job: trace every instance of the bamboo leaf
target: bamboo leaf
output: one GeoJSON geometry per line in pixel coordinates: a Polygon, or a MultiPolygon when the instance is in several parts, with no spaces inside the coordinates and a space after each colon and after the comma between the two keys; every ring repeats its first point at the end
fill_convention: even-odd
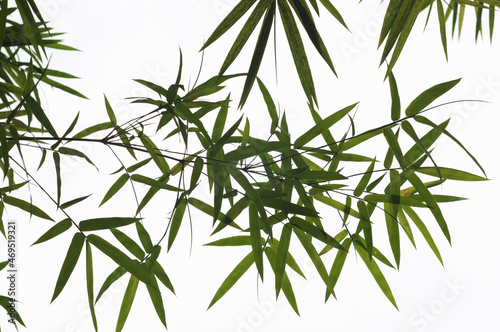
{"type": "Polygon", "coordinates": [[[60,147],[58,150],[58,152],[66,155],[79,157],[84,159],[90,164],[97,168],[93,162],[83,153],[77,150],[70,148],[64,147],[60,147]]]}
{"type": "Polygon", "coordinates": [[[248,253],[243,259],[232,271],[224,281],[217,291],[209,305],[208,308],[212,307],[228,290],[232,288],[232,287],[250,267],[254,262],[254,257],[253,252],[248,253]]]}
{"type": "Polygon", "coordinates": [[[406,116],[412,116],[419,113],[435,100],[454,87],[461,79],[454,80],[438,84],[430,88],[423,92],[416,98],[412,101],[405,111],[406,116]]]}
{"type": "Polygon", "coordinates": [[[414,187],[420,194],[429,207],[431,212],[436,219],[441,229],[448,240],[451,244],[451,237],[445,220],[440,209],[433,196],[425,185],[415,174],[412,170],[406,169],[403,173],[405,177],[409,180],[414,187]]]}
{"type": "Polygon", "coordinates": [[[292,224],[288,223],[283,226],[282,232],[276,254],[276,258],[274,268],[275,278],[275,282],[276,298],[278,298],[279,293],[282,288],[283,283],[285,274],[285,270],[291,237],[292,229],[292,224]]]}
{"type": "Polygon", "coordinates": [[[116,117],[112,108],[106,96],[107,95],[104,95],[105,103],[106,110],[109,118],[112,125],[115,126],[117,123],[116,117]]]}
{"type": "Polygon", "coordinates": [[[249,216],[250,234],[252,250],[254,257],[254,259],[257,269],[262,281],[263,281],[264,277],[263,275],[264,271],[263,262],[263,249],[261,244],[260,223],[258,212],[254,204],[250,202],[249,209],[249,216]]]}
{"type": "MultiPolygon", "coordinates": [[[[161,293],[150,287],[147,287],[150,297],[156,312],[160,320],[165,327],[166,328],[167,326],[166,321],[165,310],[161,293]]],[[[155,277],[151,278],[156,285],[156,289],[158,289],[158,285],[155,277]]]]}
{"type": "Polygon", "coordinates": [[[36,206],[23,200],[10,196],[3,196],[3,201],[7,204],[17,207],[29,213],[31,214],[29,215],[34,215],[41,218],[53,221],[53,219],[49,216],[42,210],[36,206]]]}
{"type": "Polygon", "coordinates": [[[85,236],[81,233],[75,233],[69,247],[65,258],[58,277],[52,299],[51,298],[51,303],[55,300],[63,289],[72,273],[75,267],[79,257],[84,244],[85,236]]]}
{"type": "Polygon", "coordinates": [[[392,71],[389,74],[389,80],[391,95],[392,104],[391,105],[391,120],[393,121],[398,121],[401,115],[401,110],[400,99],[397,85],[396,80],[392,71]]]}
{"type": "Polygon", "coordinates": [[[310,104],[317,103],[317,101],[314,84],[309,64],[301,37],[295,20],[286,0],[277,0],[282,21],[294,62],[301,84],[310,104]]]}
{"type": "Polygon", "coordinates": [[[167,250],[171,250],[170,249],[175,239],[180,227],[185,211],[187,203],[187,199],[185,198],[181,198],[176,205],[175,211],[171,222],[168,240],[168,246],[167,250]]]}
{"type": "Polygon", "coordinates": [[[141,218],[119,217],[107,217],[103,218],[97,218],[84,220],[79,223],[79,226],[82,231],[93,231],[98,230],[115,228],[125,226],[135,222],[141,220],[141,218]]]}
{"type": "Polygon", "coordinates": [[[129,179],[129,174],[125,173],[121,175],[109,189],[103,198],[99,206],[101,206],[115,195],[126,183],[129,179]]]}
{"type": "Polygon", "coordinates": [[[270,5],[267,11],[256,45],[247,75],[242,94],[239,104],[238,108],[242,108],[246,101],[250,93],[252,87],[257,75],[264,53],[271,30],[275,14],[276,3],[273,1],[270,5]]]}
{"type": "Polygon", "coordinates": [[[359,197],[365,190],[370,180],[373,173],[375,163],[375,159],[369,166],[367,170],[362,177],[360,181],[356,187],[353,193],[353,195],[359,197]]]}
{"type": "Polygon", "coordinates": [[[106,279],[101,287],[101,288],[96,298],[94,303],[98,303],[97,302],[107,289],[116,281],[128,271],[126,270],[120,266],[118,266],[106,279]]]}
{"type": "Polygon", "coordinates": [[[120,309],[116,326],[116,332],[120,332],[122,330],[125,323],[127,319],[133,302],[135,297],[139,281],[139,279],[131,275],[126,289],[124,295],[120,309]]]}
{"type": "Polygon", "coordinates": [[[137,262],[132,260],[126,255],[115,247],[103,239],[93,233],[87,236],[88,241],[95,246],[102,252],[109,257],[115,262],[148,286],[155,287],[151,280],[151,276],[145,269],[141,268],[137,262]]]}
{"type": "Polygon", "coordinates": [[[340,120],[352,110],[358,103],[355,103],[340,110],[324,119],[314,126],[309,130],[298,138],[294,143],[294,148],[300,148],[309,142],[317,136],[321,134],[332,126],[340,120]]]}
{"type": "Polygon", "coordinates": [[[95,331],[97,332],[98,330],[97,320],[95,312],[94,303],[94,298],[93,265],[92,255],[90,243],[86,242],[86,277],[87,293],[89,306],[94,327],[95,331]]]}
{"type": "Polygon", "coordinates": [[[66,218],[53,226],[46,232],[36,241],[31,245],[33,245],[42,243],[57,236],[61,234],[70,228],[72,224],[71,220],[68,218],[66,218]]]}
{"type": "MultiPolygon", "coordinates": [[[[347,257],[348,251],[350,247],[352,242],[350,238],[348,238],[342,242],[342,246],[347,249],[345,250],[347,251],[338,251],[335,258],[330,271],[329,276],[332,286],[335,287],[335,286],[338,281],[339,277],[344,265],[345,261],[347,257]]],[[[328,290],[327,289],[325,297],[325,301],[327,301],[330,295],[332,295],[330,291],[328,290]]]]}
{"type": "Polygon", "coordinates": [[[377,264],[375,260],[370,260],[368,254],[364,248],[356,243],[355,240],[354,245],[356,250],[362,259],[372,275],[382,291],[392,304],[398,309],[397,305],[391,290],[385,278],[377,264]]]}
{"type": "Polygon", "coordinates": [[[113,124],[110,122],[104,122],[106,123],[102,123],[91,126],[83,130],[76,134],[73,138],[77,139],[86,137],[100,131],[106,130],[112,128],[113,128],[113,124]]]}
{"type": "Polygon", "coordinates": [[[126,234],[117,229],[113,228],[110,229],[110,230],[117,240],[131,253],[136,257],[139,259],[143,259],[145,257],[145,253],[144,252],[136,242],[126,234]]]}
{"type": "Polygon", "coordinates": [[[153,245],[149,234],[141,222],[137,221],[139,222],[136,222],[136,227],[139,238],[146,252],[151,252],[153,248],[153,245]]]}
{"type": "Polygon", "coordinates": [[[25,106],[29,112],[33,112],[32,113],[42,125],[50,134],[53,137],[58,137],[58,135],[45,113],[45,112],[41,107],[38,102],[35,101],[31,96],[27,96],[25,100],[25,106]]]}
{"type": "Polygon", "coordinates": [[[484,177],[473,174],[463,171],[450,168],[443,167],[439,167],[440,173],[437,172],[436,168],[428,167],[420,167],[418,168],[412,169],[417,172],[437,177],[442,177],[443,179],[447,179],[461,181],[487,181],[488,179],[484,177]]]}
{"type": "Polygon", "coordinates": [[[64,203],[60,206],[62,210],[69,208],[69,207],[78,203],[82,201],[91,196],[91,193],[90,195],[84,196],[68,201],[64,203]]]}

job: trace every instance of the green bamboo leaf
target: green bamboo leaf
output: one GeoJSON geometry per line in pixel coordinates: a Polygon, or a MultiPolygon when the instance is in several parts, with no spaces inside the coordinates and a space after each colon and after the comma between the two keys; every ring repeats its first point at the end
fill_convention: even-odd
{"type": "Polygon", "coordinates": [[[103,218],[97,218],[84,220],[79,223],[79,226],[82,231],[91,231],[98,230],[115,228],[125,226],[135,222],[141,220],[141,218],[119,217],[107,217],[103,218]]]}
{"type": "Polygon", "coordinates": [[[131,253],[136,257],[141,260],[145,257],[145,253],[144,252],[136,242],[127,235],[119,230],[114,228],[111,228],[110,230],[117,240],[131,253]]]}
{"type": "Polygon", "coordinates": [[[66,131],[60,139],[54,144],[50,147],[54,150],[60,145],[65,138],[69,135],[76,125],[79,118],[79,116],[80,112],[78,112],[74,119],[66,131]]]}
{"type": "Polygon", "coordinates": [[[282,288],[284,278],[285,274],[285,270],[291,237],[292,229],[292,224],[288,223],[283,226],[282,232],[276,254],[276,261],[274,267],[275,278],[275,282],[276,298],[278,298],[279,293],[282,288]]]}
{"type": "Polygon", "coordinates": [[[397,305],[391,290],[383,274],[377,264],[375,260],[370,260],[367,251],[360,245],[354,240],[354,246],[356,250],[362,259],[372,275],[382,291],[392,304],[398,309],[397,305]]]}
{"type": "Polygon", "coordinates": [[[392,71],[389,74],[389,80],[391,95],[392,104],[391,105],[391,120],[393,121],[398,121],[401,115],[401,110],[400,99],[397,85],[396,80],[392,71]]]}
{"type": "Polygon", "coordinates": [[[437,9],[440,28],[440,34],[444,52],[445,52],[446,60],[448,60],[447,48],[446,27],[446,21],[443,8],[443,4],[442,4],[441,0],[437,0],[437,9]]]}
{"type": "Polygon", "coordinates": [[[243,275],[250,267],[254,262],[254,257],[253,252],[248,253],[243,259],[232,271],[224,281],[217,291],[209,305],[208,309],[214,305],[243,275]]]}
{"type": "Polygon", "coordinates": [[[178,192],[183,191],[182,189],[171,185],[169,185],[163,181],[159,180],[155,180],[151,178],[138,174],[134,174],[130,177],[133,181],[145,184],[151,187],[155,187],[155,188],[178,192]]]}
{"type": "Polygon", "coordinates": [[[10,196],[3,196],[3,199],[4,203],[17,207],[29,213],[31,214],[29,215],[34,215],[41,218],[53,221],[53,219],[49,216],[42,210],[36,206],[23,200],[10,196]]]}
{"type": "Polygon", "coordinates": [[[442,265],[444,265],[441,255],[438,248],[435,243],[430,233],[424,223],[421,219],[415,212],[414,210],[409,207],[403,206],[402,208],[405,213],[407,214],[417,227],[436,256],[442,265]]]}
{"type": "Polygon", "coordinates": [[[210,243],[205,244],[205,246],[238,246],[251,245],[252,243],[250,236],[234,236],[232,237],[224,238],[210,242],[210,243]]]}
{"type": "Polygon", "coordinates": [[[42,243],[57,236],[61,234],[70,228],[72,224],[71,220],[68,218],[66,218],[53,226],[46,232],[36,241],[31,245],[33,245],[42,243]]]}
{"type": "MultiPolygon", "coordinates": [[[[301,22],[309,37],[318,52],[322,57],[327,64],[336,76],[336,73],[334,67],[327,49],[316,27],[312,16],[310,11],[308,7],[303,0],[291,0],[289,2],[301,22]]],[[[317,10],[317,3],[316,8],[317,10]]]]}
{"type": "Polygon", "coordinates": [[[25,106],[28,112],[31,112],[48,132],[49,132],[52,137],[58,137],[58,135],[51,123],[47,117],[44,110],[41,107],[38,102],[35,101],[31,96],[27,96],[25,99],[25,106]]]}
{"type": "Polygon", "coordinates": [[[167,97],[168,95],[168,91],[164,88],[158,85],[151,82],[140,79],[135,79],[133,80],[143,85],[156,92],[162,96],[167,97]]]}
{"type": "Polygon", "coordinates": [[[402,51],[415,22],[421,10],[424,0],[417,0],[413,1],[405,1],[412,4],[408,14],[405,19],[403,25],[393,52],[391,60],[388,67],[388,73],[391,72],[394,66],[402,51]]]}
{"type": "Polygon", "coordinates": [[[185,197],[180,199],[176,205],[175,211],[173,215],[170,227],[169,235],[168,240],[168,246],[167,250],[171,250],[170,249],[175,239],[180,227],[185,211],[187,203],[187,199],[185,197]]]}
{"type": "Polygon", "coordinates": [[[56,173],[56,181],[57,191],[56,200],[58,208],[60,206],[61,188],[61,182],[60,163],[60,157],[59,153],[55,152],[53,152],[53,157],[56,173]]]}
{"type": "Polygon", "coordinates": [[[313,217],[317,217],[319,216],[318,212],[312,209],[301,206],[284,200],[278,199],[263,199],[262,202],[264,206],[272,208],[278,210],[280,210],[285,213],[290,214],[296,214],[313,217]]]}
{"type": "Polygon", "coordinates": [[[162,266],[156,261],[152,263],[152,270],[153,272],[156,276],[162,283],[165,286],[175,295],[175,291],[173,286],[168,276],[162,266]]]}
{"type": "Polygon", "coordinates": [[[256,45],[247,75],[242,94],[239,104],[238,108],[242,108],[246,101],[249,95],[256,78],[264,53],[271,30],[275,15],[276,8],[276,4],[273,0],[268,8],[264,20],[256,45]]]}
{"type": "Polygon", "coordinates": [[[84,244],[85,236],[79,232],[74,235],[68,250],[59,274],[56,284],[53,296],[51,300],[51,304],[55,300],[63,289],[75,267],[79,257],[84,244]]]}
{"type": "Polygon", "coordinates": [[[333,285],[329,277],[326,269],[321,258],[315,248],[312,244],[310,238],[309,239],[300,228],[294,226],[293,229],[298,238],[314,265],[318,273],[327,287],[327,290],[334,294],[333,285]]]}
{"type": "MultiPolygon", "coordinates": [[[[289,303],[296,313],[300,316],[298,307],[291,283],[286,273],[284,271],[282,281],[282,288],[286,298],[289,303]]],[[[277,273],[276,268],[275,269],[277,258],[277,254],[270,248],[266,247],[265,252],[269,262],[276,276],[277,273]]]]}
{"type": "Polygon", "coordinates": [[[279,151],[284,148],[288,146],[288,144],[284,142],[276,141],[270,142],[259,142],[255,144],[251,143],[245,146],[241,146],[236,149],[225,154],[224,159],[232,162],[237,161],[241,161],[247,158],[262,154],[263,153],[267,153],[273,151],[279,151]]]}
{"type": "Polygon", "coordinates": [[[95,312],[94,303],[94,298],[93,265],[92,255],[90,243],[86,242],[86,277],[87,293],[89,306],[94,327],[95,331],[97,332],[98,330],[97,320],[95,312]]]}
{"type": "Polygon", "coordinates": [[[406,116],[412,116],[420,112],[426,108],[430,104],[435,100],[454,87],[461,79],[454,80],[438,84],[430,88],[423,92],[416,98],[412,101],[405,111],[406,116]]]}
{"type": "Polygon", "coordinates": [[[147,150],[153,160],[163,174],[167,174],[169,171],[169,167],[164,157],[162,156],[160,151],[152,141],[149,137],[142,133],[137,133],[142,143],[147,150]]]}
{"type": "Polygon", "coordinates": [[[84,99],[88,99],[86,96],[66,85],[48,78],[47,76],[35,75],[36,76],[40,77],[41,81],[53,87],[73,95],[84,99]]]}
{"type": "Polygon", "coordinates": [[[226,57],[222,66],[219,72],[219,75],[222,75],[234,61],[238,56],[264,14],[265,12],[270,6],[272,0],[264,0],[258,2],[257,5],[248,18],[234,42],[226,57]]]}
{"type": "MultiPolygon", "coordinates": [[[[0,45],[3,45],[6,29],[5,28],[8,14],[8,10],[4,10],[0,11],[0,45]]],[[[8,9],[8,0],[2,0],[1,3],[1,7],[6,9],[7,7],[8,9]]]]}
{"type": "MultiPolygon", "coordinates": [[[[435,128],[431,129],[429,132],[422,136],[420,140],[427,150],[428,150],[440,136],[442,134],[441,129],[445,130],[450,120],[448,119],[435,128]]],[[[404,156],[404,161],[405,165],[413,165],[425,152],[416,144],[406,152],[404,156]]],[[[420,116],[415,116],[418,117],[420,116]]]]}
{"type": "Polygon", "coordinates": [[[271,121],[271,126],[270,130],[271,134],[274,133],[278,125],[279,118],[275,103],[274,102],[268,90],[262,81],[257,77],[257,81],[261,92],[267,107],[268,112],[272,122],[271,121]]]}
{"type": "Polygon", "coordinates": [[[309,64],[301,37],[295,20],[286,0],[278,0],[278,5],[283,25],[298,75],[305,93],[310,104],[317,103],[317,101],[314,84],[309,64]]]}
{"type": "Polygon", "coordinates": [[[436,170],[439,177],[441,178],[440,168],[437,165],[430,153],[426,148],[425,146],[418,137],[415,131],[409,122],[405,120],[404,122],[403,120],[402,125],[401,125],[403,129],[424,152],[429,159],[431,160],[434,165],[435,170],[436,170]]]}
{"type": "Polygon", "coordinates": [[[73,205],[74,205],[84,200],[92,195],[92,194],[89,195],[80,197],[66,202],[60,205],[61,209],[66,209],[73,205]]]}
{"type": "Polygon", "coordinates": [[[106,130],[114,127],[112,123],[110,122],[105,122],[103,123],[97,124],[89,127],[83,130],[76,134],[73,138],[77,139],[86,137],[100,131],[106,130]]]}
{"type": "Polygon", "coordinates": [[[215,41],[227,31],[249,10],[256,1],[257,0],[241,0],[218,26],[207,40],[203,46],[200,51],[204,49],[208,46],[215,41]]]}
{"type": "MultiPolygon", "coordinates": [[[[203,212],[209,215],[210,216],[214,217],[214,208],[204,202],[193,197],[189,197],[188,199],[188,203],[203,212]]],[[[223,223],[225,225],[230,225],[235,227],[240,230],[243,230],[238,225],[234,223],[234,218],[232,218],[222,213],[217,214],[217,219],[223,223]]]]}
{"type": "MultiPolygon", "coordinates": [[[[329,276],[332,285],[334,288],[337,283],[347,257],[348,251],[351,245],[352,240],[349,238],[342,241],[342,245],[345,249],[346,247],[346,251],[338,251],[336,255],[330,271],[329,276]]],[[[325,303],[332,294],[331,294],[327,289],[325,297],[325,303]]]]}
{"type": "Polygon", "coordinates": [[[120,278],[128,271],[126,270],[120,266],[119,266],[108,276],[101,287],[101,288],[96,298],[94,303],[97,303],[100,298],[109,287],[120,278]]]}
{"type": "Polygon", "coordinates": [[[343,18],[340,13],[329,0],[320,0],[320,1],[323,5],[330,13],[335,18],[348,30],[350,30],[349,29],[343,18]]]}
{"type": "Polygon", "coordinates": [[[348,211],[348,215],[352,216],[358,219],[361,219],[362,217],[358,212],[353,209],[347,208],[347,206],[329,197],[324,196],[320,194],[313,195],[314,199],[315,199],[325,204],[330,206],[335,209],[341,211],[341,212],[348,211]]]}
{"type": "Polygon", "coordinates": [[[135,297],[139,281],[139,279],[131,275],[126,289],[124,295],[120,309],[116,326],[116,332],[120,332],[122,330],[125,323],[127,319],[133,302],[135,297]]]}
{"type": "Polygon", "coordinates": [[[249,209],[249,225],[252,250],[254,257],[254,259],[257,269],[262,281],[264,279],[263,275],[264,271],[263,262],[263,249],[261,244],[260,223],[258,212],[254,204],[250,202],[249,209]]]}
{"type": "Polygon", "coordinates": [[[77,150],[70,148],[64,147],[60,147],[58,150],[58,152],[66,155],[79,157],[84,159],[90,164],[97,168],[93,162],[83,153],[77,150]]]}
{"type": "Polygon", "coordinates": [[[438,169],[442,172],[438,173],[436,169],[431,167],[420,167],[418,168],[412,169],[417,172],[437,177],[442,177],[443,179],[447,179],[461,181],[487,181],[488,179],[484,177],[473,174],[463,171],[450,168],[442,167],[438,169]]]}
{"type": "Polygon", "coordinates": [[[115,247],[103,239],[93,233],[87,236],[88,241],[95,246],[101,251],[126,270],[148,286],[155,287],[151,280],[151,276],[145,269],[141,268],[137,262],[132,260],[126,255],[115,247]]]}
{"type": "Polygon", "coordinates": [[[151,252],[153,248],[153,246],[150,235],[149,234],[141,222],[137,221],[139,222],[136,222],[136,227],[139,238],[146,252],[151,252]]]}
{"type": "Polygon", "coordinates": [[[203,170],[204,164],[204,162],[202,158],[198,157],[195,160],[193,167],[192,175],[191,176],[190,189],[194,189],[197,184],[203,170]]]}
{"type": "Polygon", "coordinates": [[[401,148],[398,142],[398,139],[392,130],[392,129],[388,128],[383,131],[383,132],[386,139],[392,152],[396,158],[401,168],[404,169],[405,167],[404,161],[404,157],[402,153],[401,148]]]}
{"type": "Polygon", "coordinates": [[[395,22],[397,15],[401,13],[402,4],[403,0],[391,0],[389,4],[385,15],[383,24],[380,35],[378,47],[380,47],[383,42],[387,36],[387,35],[394,27],[396,29],[395,22]]]}
{"type": "Polygon", "coordinates": [[[107,95],[104,95],[105,103],[106,110],[109,118],[112,125],[115,126],[117,123],[116,117],[112,108],[106,96],[107,95]]]}
{"type": "Polygon", "coordinates": [[[420,201],[411,197],[406,197],[394,194],[370,194],[363,197],[367,202],[376,203],[380,203],[399,204],[408,206],[421,207],[425,207],[427,206],[420,201]]]}
{"type": "Polygon", "coordinates": [[[300,148],[322,133],[327,130],[349,113],[358,103],[355,103],[340,110],[324,119],[298,138],[294,143],[294,148],[300,148]]]}
{"type": "Polygon", "coordinates": [[[368,255],[370,260],[372,260],[373,252],[373,244],[372,223],[370,220],[368,210],[364,201],[358,200],[357,204],[358,208],[359,211],[362,216],[361,222],[361,226],[362,226],[365,239],[365,244],[368,255]]]}
{"type": "Polygon", "coordinates": [[[477,160],[463,145],[460,141],[459,141],[445,129],[440,126],[438,126],[431,121],[426,118],[422,116],[415,116],[415,120],[419,122],[427,125],[432,127],[437,130],[445,134],[449,137],[464,150],[475,163],[481,170],[486,177],[486,174],[484,170],[477,160]]]}
{"type": "Polygon", "coordinates": [[[99,206],[101,206],[115,195],[126,183],[129,179],[129,174],[125,173],[121,175],[109,189],[103,198],[99,206]]]}
{"type": "Polygon", "coordinates": [[[410,182],[419,193],[427,204],[431,212],[436,219],[441,229],[448,240],[451,244],[451,238],[446,222],[438,205],[426,186],[412,170],[408,170],[404,170],[403,174],[410,182]]]}
{"type": "Polygon", "coordinates": [[[223,107],[221,107],[219,112],[218,113],[213,127],[212,136],[212,140],[215,142],[219,141],[222,136],[226,122],[228,110],[228,104],[229,100],[227,99],[226,98],[227,103],[225,103],[223,107]]]}
{"type": "Polygon", "coordinates": [[[375,164],[375,159],[369,166],[367,170],[362,177],[355,189],[353,193],[353,195],[359,197],[365,190],[372,176],[375,164]]]}
{"type": "MultiPolygon", "coordinates": [[[[150,297],[156,312],[160,320],[165,327],[166,328],[167,326],[166,321],[165,310],[161,293],[150,287],[147,287],[150,297]]],[[[156,289],[158,289],[158,285],[155,277],[151,278],[156,285],[156,289]]]]}
{"type": "Polygon", "coordinates": [[[269,221],[262,201],[260,196],[250,183],[243,173],[232,164],[227,164],[226,168],[228,172],[239,184],[245,191],[245,193],[253,202],[259,213],[265,228],[266,232],[272,237],[272,230],[271,225],[269,221]]]}
{"type": "Polygon", "coordinates": [[[291,217],[290,221],[294,227],[294,230],[298,228],[304,232],[321,241],[328,245],[329,245],[340,250],[346,250],[340,243],[331,236],[321,229],[309,222],[303,219],[296,217],[291,217]]]}

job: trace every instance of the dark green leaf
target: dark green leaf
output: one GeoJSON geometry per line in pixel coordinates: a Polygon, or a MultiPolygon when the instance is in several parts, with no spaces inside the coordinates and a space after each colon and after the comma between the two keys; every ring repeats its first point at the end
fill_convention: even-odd
{"type": "Polygon", "coordinates": [[[71,220],[68,218],[59,222],[42,235],[39,239],[32,244],[33,245],[42,243],[57,236],[61,234],[70,228],[72,224],[71,220]]]}
{"type": "Polygon", "coordinates": [[[124,295],[120,309],[116,326],[116,332],[120,332],[123,328],[126,321],[136,294],[137,289],[139,281],[137,278],[131,275],[126,289],[124,295]]]}
{"type": "Polygon", "coordinates": [[[49,220],[54,220],[46,214],[46,213],[36,206],[23,200],[10,196],[3,196],[3,201],[8,204],[14,206],[15,206],[29,213],[38,217],[49,220]]]}
{"type": "Polygon", "coordinates": [[[111,217],[107,218],[100,218],[90,219],[84,220],[79,223],[79,226],[82,231],[91,231],[98,230],[115,228],[125,226],[140,220],[142,218],[118,217],[111,217]]]}
{"type": "Polygon", "coordinates": [[[126,183],[129,179],[129,175],[125,173],[121,175],[109,189],[103,198],[99,206],[103,205],[106,202],[114,196],[126,183]]]}
{"type": "Polygon", "coordinates": [[[63,289],[75,267],[79,257],[84,244],[85,236],[79,232],[74,235],[68,250],[59,274],[56,284],[53,296],[51,302],[55,300],[63,289]]]}

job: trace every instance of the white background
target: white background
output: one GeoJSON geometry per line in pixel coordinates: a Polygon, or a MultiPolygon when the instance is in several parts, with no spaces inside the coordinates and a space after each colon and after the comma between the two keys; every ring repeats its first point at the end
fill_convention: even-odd
{"type": "MultiPolygon", "coordinates": [[[[426,221],[441,251],[445,264],[443,268],[416,230],[417,252],[402,233],[402,262],[399,271],[383,268],[399,307],[399,312],[385,298],[359,257],[350,255],[336,288],[337,300],[324,301],[324,286],[305,254],[298,249],[295,254],[309,280],[294,277],[295,290],[301,314],[299,318],[282,297],[275,301],[272,271],[267,265],[265,284],[258,284],[254,266],[211,310],[205,311],[219,285],[249,249],[241,248],[228,250],[201,246],[210,241],[210,218],[193,210],[194,237],[191,255],[189,229],[185,223],[169,255],[164,252],[160,259],[176,288],[177,298],[166,291],[164,298],[169,331],[340,331],[344,332],[373,331],[395,332],[494,331],[500,327],[498,272],[500,259],[496,244],[500,229],[496,191],[498,174],[497,153],[500,96],[499,39],[497,34],[490,46],[485,28],[484,40],[473,41],[474,15],[469,11],[461,39],[449,40],[449,62],[445,60],[439,36],[436,12],[434,7],[430,22],[424,32],[425,16],[419,19],[395,69],[403,107],[422,91],[435,84],[461,77],[461,83],[440,100],[481,99],[492,103],[461,103],[436,109],[431,117],[436,123],[452,118],[448,128],[479,159],[492,181],[473,183],[446,183],[441,192],[471,198],[467,201],[445,205],[443,210],[452,234],[451,248],[430,215],[426,221]]],[[[103,93],[107,95],[118,116],[126,119],[148,109],[129,105],[124,97],[152,95],[131,79],[141,78],[167,87],[176,80],[179,46],[184,54],[184,85],[195,80],[201,59],[200,47],[219,22],[235,4],[236,0],[172,1],[70,1],[44,0],[38,5],[55,30],[67,32],[65,42],[83,52],[54,53],[50,67],[70,72],[82,78],[68,83],[91,99],[83,101],[45,87],[48,112],[60,131],[69,125],[77,111],[81,111],[79,129],[106,120],[103,93]]],[[[388,84],[383,82],[384,67],[378,67],[381,52],[377,51],[378,35],[387,2],[364,1],[360,4],[336,4],[350,27],[350,34],[323,11],[318,23],[339,75],[337,80],[307,42],[318,94],[320,112],[323,116],[360,100],[356,121],[359,132],[390,121],[390,97],[388,84]]],[[[84,263],[80,261],[63,293],[49,306],[54,284],[71,238],[70,232],[47,244],[29,247],[49,226],[48,222],[28,219],[14,209],[8,209],[8,217],[18,222],[19,301],[23,302],[20,311],[31,332],[77,332],[92,331],[84,281],[84,263]]],[[[72,210],[73,214],[94,217],[133,208],[134,200],[123,193],[97,211],[100,200],[115,178],[106,175],[120,167],[105,148],[86,145],[76,146],[93,157],[101,171],[69,162],[64,166],[66,199],[94,192],[85,209],[72,210]]],[[[272,48],[268,48],[260,75],[287,114],[293,136],[298,137],[312,122],[282,32],[278,29],[278,81],[276,85],[272,48]]],[[[124,331],[163,330],[145,290],[141,285],[124,331]]],[[[122,279],[102,297],[97,309],[100,331],[113,331],[127,280],[122,279]]],[[[479,170],[451,140],[443,139],[437,145],[435,154],[440,165],[463,169],[479,175],[479,170]]],[[[200,81],[216,74],[235,35],[233,31],[206,51],[200,81]]],[[[259,115],[264,105],[256,89],[244,111],[252,123],[252,135],[265,137],[267,130],[259,115]]],[[[96,289],[114,267],[113,262],[94,251],[97,266],[96,289]]],[[[149,211],[147,225],[162,232],[168,209],[149,211]]],[[[49,187],[54,183],[53,169],[47,165],[38,174],[49,187]]],[[[247,70],[249,55],[244,55],[230,69],[231,74],[247,70]]],[[[379,214],[380,248],[391,259],[389,247],[384,247],[383,216],[379,214]]],[[[226,92],[232,91],[232,99],[238,102],[242,81],[235,80],[226,92]]],[[[383,158],[386,147],[377,152],[374,144],[365,154],[383,158]]],[[[242,112],[232,108],[231,119],[237,119],[242,112]]],[[[335,135],[338,139],[343,134],[344,126],[335,135]]],[[[252,47],[243,50],[251,55],[252,47]]]]}

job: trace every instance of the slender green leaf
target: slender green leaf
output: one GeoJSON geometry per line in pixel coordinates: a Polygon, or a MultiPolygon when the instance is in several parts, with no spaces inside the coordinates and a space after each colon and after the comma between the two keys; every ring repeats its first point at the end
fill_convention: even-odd
{"type": "Polygon", "coordinates": [[[151,280],[151,276],[145,269],[141,268],[137,262],[132,260],[126,255],[115,247],[100,237],[94,234],[91,234],[87,236],[88,241],[95,246],[101,251],[122,267],[148,286],[155,287],[151,280]]]}
{"type": "Polygon", "coordinates": [[[209,305],[208,308],[212,307],[241,277],[250,267],[254,262],[254,257],[253,252],[248,253],[243,259],[232,271],[224,281],[217,291],[209,305]]]}
{"type": "Polygon", "coordinates": [[[124,275],[127,271],[128,270],[126,270],[120,266],[118,266],[106,279],[101,287],[101,288],[96,298],[94,303],[98,303],[97,302],[107,289],[116,281],[124,275]]]}
{"type": "Polygon", "coordinates": [[[317,136],[321,134],[332,126],[340,120],[352,110],[358,103],[355,103],[340,110],[324,119],[298,138],[294,143],[295,148],[300,148],[302,147],[317,136]]]}
{"type": "Polygon", "coordinates": [[[182,198],[178,203],[175,209],[170,226],[170,228],[168,240],[168,249],[169,251],[176,237],[180,227],[185,211],[187,203],[187,199],[186,198],[182,198]]]}
{"type": "Polygon", "coordinates": [[[253,255],[254,255],[254,259],[257,269],[262,281],[265,279],[263,275],[264,271],[263,262],[263,249],[261,244],[260,223],[258,212],[254,204],[250,202],[249,209],[249,225],[251,242],[253,255]]]}
{"type": "Polygon", "coordinates": [[[116,332],[122,331],[124,325],[127,319],[133,302],[135,297],[139,281],[140,280],[131,275],[126,289],[124,295],[120,309],[116,326],[116,332]]]}
{"type": "Polygon", "coordinates": [[[114,196],[126,183],[129,179],[129,175],[125,173],[121,175],[109,189],[103,198],[99,206],[103,205],[106,202],[114,196]]]}
{"type": "Polygon", "coordinates": [[[23,200],[10,196],[3,196],[3,201],[7,204],[17,207],[29,213],[38,217],[49,220],[53,220],[52,218],[48,216],[45,212],[36,206],[23,200]]]}
{"type": "Polygon", "coordinates": [[[68,250],[59,274],[51,302],[55,300],[63,289],[72,273],[75,267],[79,257],[84,244],[85,236],[79,232],[74,235],[68,250]]]}
{"type": "Polygon", "coordinates": [[[93,264],[91,248],[90,244],[86,241],[86,277],[87,293],[89,306],[94,327],[95,331],[97,332],[98,330],[97,320],[95,312],[94,303],[94,293],[93,270],[93,264]]]}
{"type": "Polygon", "coordinates": [[[125,226],[140,220],[142,218],[118,217],[106,217],[104,218],[97,218],[84,220],[79,223],[79,226],[82,231],[91,231],[98,230],[115,228],[125,226]]]}
{"type": "Polygon", "coordinates": [[[71,220],[68,218],[66,218],[53,226],[46,232],[36,241],[31,245],[33,245],[42,243],[57,236],[61,234],[70,228],[72,224],[71,220]]]}

